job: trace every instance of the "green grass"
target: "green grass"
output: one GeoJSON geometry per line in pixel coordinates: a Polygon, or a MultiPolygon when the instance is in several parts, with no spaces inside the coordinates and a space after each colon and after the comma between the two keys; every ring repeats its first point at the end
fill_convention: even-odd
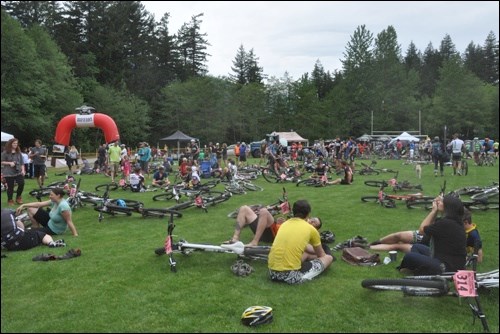
{"type": "MultiPolygon", "coordinates": [[[[235,255],[197,252],[188,256],[176,255],[178,273],[170,272],[167,256],[156,256],[152,250],[164,244],[167,219],[142,218],[138,216],[113,218],[107,217],[99,224],[96,211],[88,207],[74,211],[74,221],[81,236],[73,237],[69,232],[64,237],[69,247],[58,249],[39,248],[18,252],[2,252],[8,256],[2,259],[1,332],[249,332],[396,332],[478,332],[482,330],[480,323],[473,325],[468,305],[453,297],[406,297],[396,292],[377,292],[361,288],[360,282],[366,278],[400,277],[393,264],[367,268],[352,266],[340,260],[333,263],[329,270],[313,281],[299,286],[290,286],[269,282],[265,262],[250,262],[256,271],[247,277],[237,277],[229,269],[236,259],[235,255]],[[274,323],[253,329],[241,325],[239,319],[244,309],[252,305],[268,305],[274,308],[274,323]],[[82,249],[82,257],[63,261],[33,262],[31,257],[43,253],[65,254],[68,248],[82,249]]],[[[371,203],[362,203],[359,197],[376,193],[378,189],[362,184],[367,179],[390,179],[391,173],[377,176],[356,176],[353,186],[334,186],[322,188],[296,187],[292,184],[286,184],[290,202],[303,198],[310,200],[314,214],[323,218],[324,229],[336,233],[336,244],[358,234],[371,241],[394,231],[416,229],[427,212],[407,209],[401,201],[396,209],[386,209],[371,203]]],[[[243,204],[270,203],[281,197],[281,186],[257,180],[266,190],[233,198],[204,212],[195,208],[186,209],[182,218],[176,220],[175,239],[183,238],[190,242],[218,244],[232,236],[234,222],[225,215],[243,204]]],[[[498,180],[498,167],[471,167],[467,177],[451,176],[452,168],[446,167],[446,178],[433,177],[431,165],[424,166],[422,180],[416,179],[412,166],[402,166],[400,161],[379,161],[377,166],[400,170],[399,179],[423,184],[425,194],[436,195],[445,179],[449,190],[468,185],[486,185],[498,180]]],[[[485,272],[499,267],[499,212],[495,211],[473,212],[473,219],[482,235],[485,257],[477,270],[485,272]]],[[[481,300],[492,332],[498,332],[498,288],[481,294],[481,300]]],[[[117,189],[111,196],[142,200],[146,207],[159,207],[151,198],[155,193],[134,193],[117,189]]],[[[96,185],[110,180],[101,175],[82,176],[81,189],[92,191],[96,185]]],[[[245,228],[241,240],[250,241],[252,232],[245,228]]],[[[35,181],[28,179],[25,194],[35,187],[35,181]]],[[[50,183],[63,177],[54,177],[55,169],[49,168],[50,183]]],[[[2,207],[7,200],[2,193],[2,207]]],[[[333,252],[339,259],[341,253],[333,252]]]]}

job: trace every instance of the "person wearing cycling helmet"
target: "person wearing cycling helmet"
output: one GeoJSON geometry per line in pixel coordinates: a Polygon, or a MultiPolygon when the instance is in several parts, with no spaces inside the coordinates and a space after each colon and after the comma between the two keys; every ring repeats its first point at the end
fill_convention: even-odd
{"type": "Polygon", "coordinates": [[[292,205],[293,217],[282,224],[276,235],[270,250],[268,261],[269,276],[272,281],[290,284],[300,284],[312,279],[322,273],[330,266],[334,259],[328,247],[324,247],[321,241],[319,232],[307,221],[310,215],[311,207],[309,203],[305,200],[298,200],[292,205]]]}

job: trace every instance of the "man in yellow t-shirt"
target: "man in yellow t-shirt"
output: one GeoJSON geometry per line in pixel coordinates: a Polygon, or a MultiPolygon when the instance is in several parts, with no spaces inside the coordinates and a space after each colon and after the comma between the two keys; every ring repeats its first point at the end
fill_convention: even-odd
{"type": "Polygon", "coordinates": [[[333,258],[328,247],[323,247],[318,230],[307,221],[311,211],[311,205],[305,200],[300,200],[295,202],[292,209],[294,217],[283,223],[279,229],[272,245],[268,260],[269,275],[272,281],[283,282],[290,284],[299,284],[312,279],[320,274],[332,264],[333,258]]]}
{"type": "Polygon", "coordinates": [[[121,149],[118,145],[118,144],[117,140],[114,144],[109,147],[108,152],[109,160],[108,164],[110,168],[111,180],[112,183],[115,182],[115,178],[117,174],[117,173],[120,169],[121,155],[121,149]]]}

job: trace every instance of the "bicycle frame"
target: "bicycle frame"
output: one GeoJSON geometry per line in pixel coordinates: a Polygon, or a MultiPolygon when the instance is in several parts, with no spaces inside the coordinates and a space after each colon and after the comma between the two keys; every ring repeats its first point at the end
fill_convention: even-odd
{"type": "Polygon", "coordinates": [[[407,276],[401,279],[368,279],[361,282],[362,287],[377,290],[385,290],[402,291],[405,295],[416,296],[440,296],[444,295],[457,296],[460,298],[471,298],[474,300],[468,302],[470,308],[473,316],[473,325],[475,322],[476,318],[480,319],[484,332],[489,332],[489,326],[485,315],[482,309],[479,296],[477,292],[479,287],[491,288],[492,287],[498,287],[498,269],[485,273],[477,273],[477,268],[478,248],[476,243],[474,253],[471,258],[472,270],[461,270],[457,272],[447,273],[436,275],[407,276]],[[453,280],[455,291],[449,291],[449,284],[453,280]]]}
{"type": "Polygon", "coordinates": [[[235,254],[240,257],[245,257],[255,259],[267,260],[267,256],[270,250],[271,246],[260,246],[246,247],[241,241],[231,244],[221,244],[220,246],[208,244],[204,244],[190,243],[184,240],[174,243],[172,234],[175,227],[173,220],[175,213],[171,211],[167,229],[167,235],[164,246],[165,252],[168,255],[170,268],[172,272],[177,272],[177,262],[174,257],[174,253],[181,253],[187,255],[195,251],[202,251],[218,253],[224,253],[235,254]]]}

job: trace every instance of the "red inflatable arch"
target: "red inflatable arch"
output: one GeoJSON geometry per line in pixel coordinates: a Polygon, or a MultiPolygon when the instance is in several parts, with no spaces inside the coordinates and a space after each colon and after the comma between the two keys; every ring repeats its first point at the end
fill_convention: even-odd
{"type": "Polygon", "coordinates": [[[70,142],[71,131],[76,127],[80,128],[91,127],[97,127],[103,130],[105,137],[106,143],[114,142],[120,139],[117,127],[113,119],[106,114],[96,113],[91,114],[73,114],[63,117],[58,124],[54,140],[57,144],[68,146],[70,142]]]}

